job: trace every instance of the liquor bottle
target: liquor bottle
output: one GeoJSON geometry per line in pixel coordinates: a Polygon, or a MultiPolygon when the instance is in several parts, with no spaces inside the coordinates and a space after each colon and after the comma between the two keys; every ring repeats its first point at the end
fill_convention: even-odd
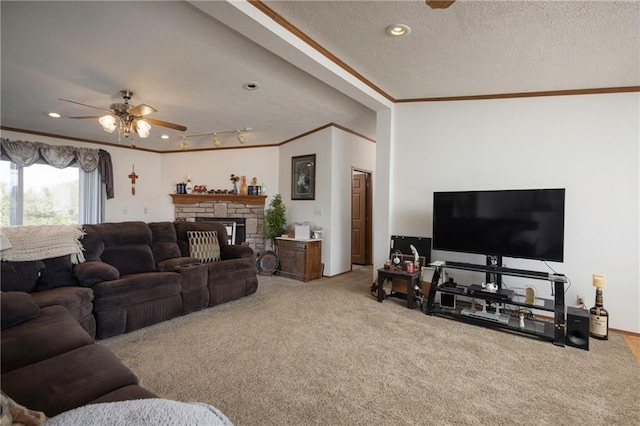
{"type": "Polygon", "coordinates": [[[608,331],[609,315],[603,304],[603,294],[602,287],[596,287],[596,295],[595,306],[589,310],[590,319],[589,326],[590,336],[597,339],[608,340],[608,331]]]}

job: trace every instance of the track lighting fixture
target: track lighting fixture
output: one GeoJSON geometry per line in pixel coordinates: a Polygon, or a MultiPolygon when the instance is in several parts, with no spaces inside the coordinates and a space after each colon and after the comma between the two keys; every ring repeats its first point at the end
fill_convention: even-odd
{"type": "Polygon", "coordinates": [[[252,127],[246,127],[243,129],[226,130],[220,131],[216,131],[197,133],[185,135],[181,137],[182,139],[181,146],[184,151],[187,145],[185,138],[205,136],[213,135],[213,144],[215,147],[219,147],[223,144],[218,137],[218,135],[223,134],[235,133],[237,141],[241,144],[244,144],[246,140],[242,133],[252,131],[252,127]]]}

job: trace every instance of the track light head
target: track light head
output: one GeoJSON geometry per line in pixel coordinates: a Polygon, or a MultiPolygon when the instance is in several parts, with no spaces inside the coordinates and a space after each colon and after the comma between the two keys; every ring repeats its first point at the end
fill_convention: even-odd
{"type": "Polygon", "coordinates": [[[221,143],[217,136],[217,133],[214,133],[213,141],[213,145],[216,147],[220,147],[221,145],[221,143]]]}
{"type": "Polygon", "coordinates": [[[245,139],[244,136],[241,135],[239,129],[236,133],[236,137],[238,141],[240,144],[244,144],[245,143],[245,139]]]}

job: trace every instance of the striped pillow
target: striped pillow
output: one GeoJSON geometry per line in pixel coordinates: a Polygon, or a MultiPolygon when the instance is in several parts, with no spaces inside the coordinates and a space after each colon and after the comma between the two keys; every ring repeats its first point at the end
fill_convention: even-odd
{"type": "Polygon", "coordinates": [[[216,231],[188,231],[187,233],[189,245],[190,256],[198,259],[203,263],[212,262],[220,260],[220,248],[216,231]]]}

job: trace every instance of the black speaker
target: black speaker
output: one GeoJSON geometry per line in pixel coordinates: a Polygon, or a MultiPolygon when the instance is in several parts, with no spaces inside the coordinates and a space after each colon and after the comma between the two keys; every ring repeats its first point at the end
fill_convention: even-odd
{"type": "Polygon", "coordinates": [[[589,350],[589,311],[573,307],[567,307],[566,332],[566,337],[565,341],[566,345],[575,347],[586,350],[589,350]]]}

